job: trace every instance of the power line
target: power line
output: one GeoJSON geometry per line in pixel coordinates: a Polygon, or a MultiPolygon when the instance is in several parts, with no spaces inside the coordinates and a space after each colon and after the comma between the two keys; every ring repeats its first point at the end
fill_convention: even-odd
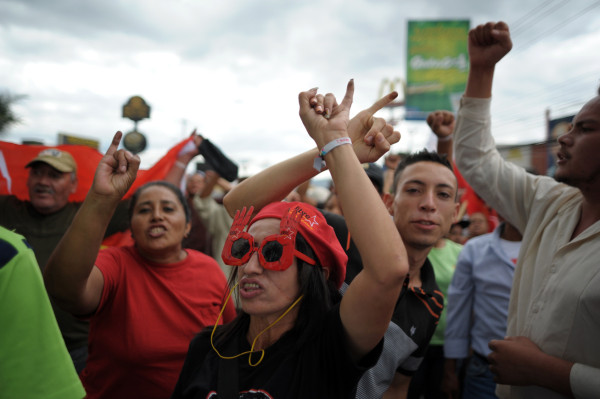
{"type": "Polygon", "coordinates": [[[542,18],[552,13],[557,9],[561,7],[571,0],[560,1],[551,9],[547,10],[543,13],[540,12],[554,1],[552,0],[548,0],[537,7],[536,7],[513,23],[511,24],[515,26],[511,30],[511,34],[515,35],[519,35],[523,31],[531,28],[541,22],[542,18]],[[530,24],[524,24],[530,17],[535,17],[537,20],[537,22],[530,24]]]}
{"type": "Polygon", "coordinates": [[[553,33],[563,28],[569,24],[572,21],[587,13],[589,11],[599,6],[600,6],[600,0],[594,3],[574,14],[566,19],[561,20],[558,24],[556,24],[543,32],[534,38],[530,40],[523,45],[518,48],[516,52],[520,52],[529,47],[533,44],[541,40],[541,38],[545,37],[549,31],[553,33]]]}

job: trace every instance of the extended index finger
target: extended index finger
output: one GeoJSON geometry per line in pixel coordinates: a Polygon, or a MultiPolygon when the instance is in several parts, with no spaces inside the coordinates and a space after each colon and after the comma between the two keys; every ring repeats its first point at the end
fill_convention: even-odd
{"type": "Polygon", "coordinates": [[[122,137],[122,133],[121,131],[117,131],[113,137],[112,141],[105,155],[113,155],[117,150],[120,143],[120,141],[122,137]]]}
{"type": "Polygon", "coordinates": [[[370,106],[367,110],[368,111],[373,115],[378,111],[390,103],[398,97],[398,93],[395,91],[393,91],[380,99],[370,106]]]}
{"type": "Polygon", "coordinates": [[[349,109],[350,109],[351,106],[353,101],[354,89],[354,81],[352,78],[348,83],[345,95],[341,103],[343,105],[349,109]]]}

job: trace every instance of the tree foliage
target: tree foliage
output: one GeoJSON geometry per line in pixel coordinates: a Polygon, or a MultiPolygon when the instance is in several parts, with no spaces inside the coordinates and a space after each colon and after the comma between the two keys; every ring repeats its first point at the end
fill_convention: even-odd
{"type": "Polygon", "coordinates": [[[0,93],[0,134],[6,131],[12,125],[21,123],[22,121],[20,117],[16,115],[12,109],[12,106],[17,102],[27,97],[23,95],[13,95],[9,93],[0,93]]]}

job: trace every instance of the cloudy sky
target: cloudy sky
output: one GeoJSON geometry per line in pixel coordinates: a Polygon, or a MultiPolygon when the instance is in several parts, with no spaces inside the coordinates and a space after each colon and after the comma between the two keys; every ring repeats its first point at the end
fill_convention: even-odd
{"type": "MultiPolygon", "coordinates": [[[[504,19],[512,29],[514,49],[497,67],[493,108],[496,141],[501,144],[538,142],[545,139],[544,118],[547,109],[553,118],[571,114],[594,95],[600,80],[600,0],[542,0],[464,1],[268,0],[116,0],[94,1],[58,0],[0,0],[0,91],[27,96],[13,107],[24,122],[11,128],[0,139],[15,142],[33,138],[53,146],[59,132],[100,140],[103,152],[116,130],[131,131],[134,123],[121,117],[122,105],[133,95],[141,95],[152,107],[151,118],[140,122],[138,128],[148,138],[148,148],[140,154],[143,168],[151,166],[166,150],[197,128],[241,165],[243,173],[251,173],[313,146],[298,117],[297,93],[312,87],[342,95],[348,79],[355,78],[356,88],[353,114],[366,107],[379,97],[382,79],[405,78],[407,20],[469,19],[472,25],[504,19]]],[[[404,135],[393,151],[418,150],[429,142],[429,133],[422,123],[399,123],[396,127],[404,135]]],[[[389,110],[382,110],[380,117],[398,117],[389,110]]]]}

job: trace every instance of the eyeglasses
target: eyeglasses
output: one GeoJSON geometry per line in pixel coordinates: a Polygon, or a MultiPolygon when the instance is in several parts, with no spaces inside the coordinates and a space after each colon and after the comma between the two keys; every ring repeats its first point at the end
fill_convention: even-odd
{"type": "Polygon", "coordinates": [[[280,228],[280,234],[271,235],[264,238],[260,244],[255,243],[253,236],[243,231],[254,210],[252,206],[246,214],[246,208],[244,207],[241,212],[237,211],[230,231],[222,252],[222,258],[225,264],[233,266],[240,266],[246,264],[254,252],[258,252],[258,256],[259,262],[263,268],[276,271],[283,271],[290,267],[295,256],[312,265],[316,264],[315,261],[299,251],[295,249],[295,241],[298,225],[301,215],[295,211],[288,213],[285,217],[281,219],[280,228]]]}

